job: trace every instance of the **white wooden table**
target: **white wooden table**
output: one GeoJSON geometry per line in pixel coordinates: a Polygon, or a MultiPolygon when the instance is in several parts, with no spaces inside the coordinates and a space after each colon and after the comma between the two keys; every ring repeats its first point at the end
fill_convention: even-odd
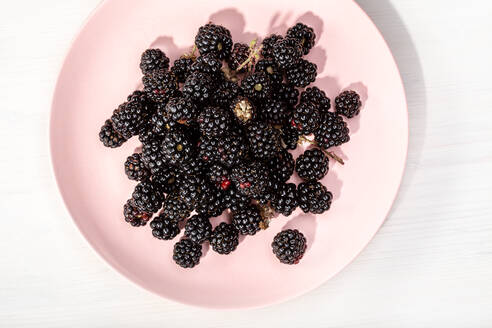
{"type": "Polygon", "coordinates": [[[351,266],[317,290],[287,303],[256,310],[218,312],[189,307],[162,299],[135,286],[110,268],[94,253],[76,229],[62,203],[51,171],[48,141],[48,127],[52,92],[63,57],[80,26],[100,0],[74,0],[12,1],[2,0],[0,4],[0,251],[0,327],[379,327],[492,327],[492,18],[492,3],[486,0],[357,0],[381,30],[395,55],[405,83],[410,113],[410,145],[407,169],[401,190],[390,216],[376,237],[351,266]]]}

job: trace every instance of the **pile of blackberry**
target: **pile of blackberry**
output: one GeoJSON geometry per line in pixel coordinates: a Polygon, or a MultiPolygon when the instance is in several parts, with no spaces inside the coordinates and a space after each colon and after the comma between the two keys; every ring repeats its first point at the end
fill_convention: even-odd
{"type": "MultiPolygon", "coordinates": [[[[315,86],[308,87],[317,78],[317,65],[304,58],[315,45],[316,34],[312,28],[300,22],[287,30],[285,35],[270,34],[260,43],[254,41],[249,44],[234,42],[231,33],[226,27],[208,23],[198,29],[193,50],[172,61],[161,49],[148,49],[141,56],[140,66],[142,73],[143,90],[133,91],[124,103],[118,106],[100,128],[99,138],[103,145],[110,148],[120,147],[132,137],[138,136],[141,151],[131,152],[122,165],[127,177],[138,183],[123,207],[123,219],[133,227],[150,226],[152,236],[159,240],[181,239],[174,246],[173,260],[182,268],[192,268],[200,263],[203,243],[210,243],[211,249],[219,254],[230,254],[239,247],[240,235],[251,236],[260,234],[277,215],[290,216],[296,209],[320,215],[330,208],[334,196],[321,181],[329,171],[329,160],[341,161],[331,149],[349,141],[349,129],[344,119],[359,115],[362,105],[359,94],[351,90],[343,91],[332,103],[323,90],[315,86]],[[308,149],[295,160],[291,151],[303,142],[308,144],[308,149]],[[297,185],[291,180],[294,173],[303,181],[297,185]],[[216,218],[225,213],[230,218],[226,223],[216,218]]],[[[284,230],[274,237],[272,251],[281,263],[297,264],[306,250],[307,238],[297,230],[284,230]]]]}

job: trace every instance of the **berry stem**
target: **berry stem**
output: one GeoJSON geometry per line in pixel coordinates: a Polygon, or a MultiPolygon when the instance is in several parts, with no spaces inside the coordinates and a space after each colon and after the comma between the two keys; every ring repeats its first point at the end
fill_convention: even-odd
{"type": "Polygon", "coordinates": [[[194,44],[190,52],[184,54],[183,57],[185,58],[189,58],[194,60],[196,58],[196,54],[195,54],[197,50],[197,48],[196,44],[194,44]]]}
{"type": "Polygon", "coordinates": [[[299,142],[301,145],[304,141],[305,142],[315,146],[326,155],[333,159],[342,165],[344,165],[345,164],[342,158],[341,158],[333,152],[330,152],[321,148],[317,143],[317,142],[310,140],[307,138],[303,136],[300,136],[299,138],[299,142]]]}
{"type": "Polygon", "coordinates": [[[249,57],[235,70],[238,71],[239,71],[254,60],[256,59],[263,46],[264,45],[260,45],[257,49],[256,46],[256,40],[253,40],[250,44],[250,52],[249,57]]]}

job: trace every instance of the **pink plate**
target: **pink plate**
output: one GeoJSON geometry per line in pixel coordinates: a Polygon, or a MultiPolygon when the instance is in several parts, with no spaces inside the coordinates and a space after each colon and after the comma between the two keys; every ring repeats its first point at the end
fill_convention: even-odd
{"type": "Polygon", "coordinates": [[[162,296],[184,303],[211,308],[241,308],[262,306],[286,300],[311,290],[331,278],[356,257],[372,238],[387,216],[399,187],[405,163],[408,138],[408,126],[405,96],[399,73],[390,51],[375,26],[355,2],[347,0],[267,0],[236,1],[224,0],[177,2],[157,0],[107,0],[99,6],[73,43],[62,68],[54,96],[51,121],[51,145],[53,166],[63,199],[80,231],[99,254],[116,269],[135,283],[162,296]],[[210,21],[224,25],[230,29],[235,40],[246,41],[274,32],[284,33],[287,27],[300,20],[314,27],[317,35],[317,44],[308,57],[318,65],[319,76],[316,83],[333,99],[342,89],[354,89],[362,95],[364,106],[360,116],[349,121],[352,140],[335,151],[347,161],[345,167],[331,162],[329,173],[323,182],[335,194],[332,209],[323,215],[315,216],[298,212],[289,218],[279,217],[273,221],[269,229],[244,239],[232,255],[224,257],[209,250],[195,269],[181,269],[171,260],[173,243],[153,239],[148,227],[132,228],[122,219],[122,206],[130,196],[134,185],[123,174],[123,162],[139,144],[135,139],[115,150],[106,149],[98,140],[98,132],[104,121],[132,90],[140,87],[139,56],[147,47],[161,47],[173,60],[189,49],[199,26],[210,21]],[[307,236],[309,247],[300,264],[293,266],[281,265],[272,254],[270,243],[274,235],[285,228],[298,228],[307,236]]]}

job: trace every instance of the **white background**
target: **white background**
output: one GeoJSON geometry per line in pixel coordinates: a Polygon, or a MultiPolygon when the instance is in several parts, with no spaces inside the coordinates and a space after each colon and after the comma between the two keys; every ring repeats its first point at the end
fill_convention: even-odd
{"type": "Polygon", "coordinates": [[[355,261],[340,274],[316,290],[290,302],[262,309],[239,311],[209,311],[173,303],[142,290],[111,269],[91,249],[76,229],[62,203],[50,167],[48,140],[50,103],[59,68],[72,39],[85,19],[100,0],[68,0],[14,1],[0,0],[0,327],[343,327],[492,327],[492,3],[487,0],[357,0],[380,28],[395,55],[404,80],[409,105],[410,125],[410,143],[407,169],[398,198],[388,219],[376,237],[355,261]]]}

